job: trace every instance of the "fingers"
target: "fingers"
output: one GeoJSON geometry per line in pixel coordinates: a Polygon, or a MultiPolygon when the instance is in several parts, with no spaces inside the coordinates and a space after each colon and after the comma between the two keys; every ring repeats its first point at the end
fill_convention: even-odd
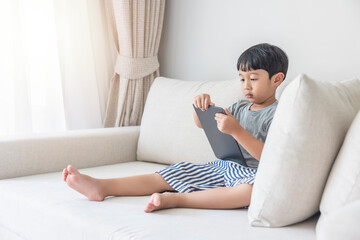
{"type": "Polygon", "coordinates": [[[224,120],[222,116],[219,115],[223,115],[224,114],[217,114],[215,114],[219,116],[216,116],[215,115],[215,119],[217,123],[217,127],[220,132],[223,132],[224,120]]]}
{"type": "Polygon", "coordinates": [[[232,116],[232,115],[228,110],[227,108],[223,109],[225,110],[226,115],[232,116]]]}
{"type": "Polygon", "coordinates": [[[221,113],[216,113],[215,116],[215,120],[218,121],[222,120],[227,116],[221,113]]]}
{"type": "Polygon", "coordinates": [[[215,114],[215,119],[217,123],[217,127],[220,132],[226,133],[225,129],[226,129],[228,125],[227,118],[228,120],[228,116],[222,113],[219,113],[215,114]]]}
{"type": "Polygon", "coordinates": [[[203,111],[207,109],[206,103],[207,105],[207,98],[210,98],[210,96],[206,94],[202,94],[199,96],[201,101],[201,105],[198,107],[203,111]]]}
{"type": "Polygon", "coordinates": [[[197,108],[199,108],[200,103],[199,105],[199,99],[196,97],[194,101],[194,106],[197,108]]]}
{"type": "Polygon", "coordinates": [[[197,96],[196,96],[194,101],[194,105],[196,108],[200,108],[203,111],[207,110],[209,107],[210,106],[215,106],[215,104],[211,102],[210,95],[206,94],[201,94],[197,96]]]}
{"type": "Polygon", "coordinates": [[[204,100],[203,111],[208,109],[208,108],[210,102],[210,98],[205,98],[204,100]]]}
{"type": "Polygon", "coordinates": [[[205,104],[205,100],[207,100],[202,97],[201,100],[201,109],[204,111],[205,104]]]}
{"type": "Polygon", "coordinates": [[[203,103],[202,105],[202,100],[200,96],[197,96],[195,99],[194,104],[196,108],[200,108],[201,110],[203,103]]]}

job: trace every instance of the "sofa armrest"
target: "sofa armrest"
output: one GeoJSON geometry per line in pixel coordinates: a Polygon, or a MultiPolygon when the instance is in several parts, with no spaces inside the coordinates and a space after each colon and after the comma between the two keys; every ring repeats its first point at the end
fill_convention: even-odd
{"type": "Polygon", "coordinates": [[[50,172],[59,171],[71,164],[78,168],[92,167],[123,162],[135,161],[137,145],[140,129],[140,127],[136,126],[135,127],[107,128],[69,131],[45,135],[31,135],[33,136],[0,139],[0,179],[11,178],[22,176],[38,174],[50,172]]]}

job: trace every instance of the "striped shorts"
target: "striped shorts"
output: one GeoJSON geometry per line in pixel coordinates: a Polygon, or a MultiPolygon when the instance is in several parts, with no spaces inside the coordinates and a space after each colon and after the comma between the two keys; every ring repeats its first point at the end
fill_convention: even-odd
{"type": "Polygon", "coordinates": [[[248,168],[234,162],[230,161],[217,160],[208,163],[199,165],[185,162],[181,162],[167,167],[157,172],[159,173],[172,188],[178,192],[183,193],[222,187],[232,187],[240,184],[247,183],[253,185],[255,180],[257,169],[248,168]]]}

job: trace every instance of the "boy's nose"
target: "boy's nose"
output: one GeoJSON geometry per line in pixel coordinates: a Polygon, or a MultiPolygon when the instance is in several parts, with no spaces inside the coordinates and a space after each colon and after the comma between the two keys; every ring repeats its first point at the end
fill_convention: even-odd
{"type": "Polygon", "coordinates": [[[251,89],[251,85],[250,81],[245,81],[245,85],[244,88],[247,89],[251,89]]]}

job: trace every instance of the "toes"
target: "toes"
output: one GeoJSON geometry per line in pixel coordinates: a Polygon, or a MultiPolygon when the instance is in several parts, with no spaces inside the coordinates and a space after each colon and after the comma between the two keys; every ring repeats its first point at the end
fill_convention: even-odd
{"type": "Polygon", "coordinates": [[[78,170],[71,165],[70,164],[67,168],[69,174],[79,174],[78,170]]]}
{"type": "Polygon", "coordinates": [[[149,202],[146,207],[144,211],[148,213],[153,211],[156,210],[156,206],[151,202],[149,202]]]}
{"type": "Polygon", "coordinates": [[[157,193],[153,198],[152,203],[155,205],[153,206],[158,206],[156,207],[160,206],[160,197],[157,193]]]}
{"type": "Polygon", "coordinates": [[[144,208],[144,212],[148,212],[147,213],[151,212],[153,208],[151,203],[148,203],[145,209],[144,208]]]}
{"type": "Polygon", "coordinates": [[[152,194],[150,198],[149,203],[153,203],[155,194],[152,194]]]}
{"type": "Polygon", "coordinates": [[[160,194],[156,194],[156,193],[152,195],[144,211],[148,213],[159,209],[160,205],[160,194]]]}
{"type": "Polygon", "coordinates": [[[65,168],[63,171],[63,179],[66,183],[66,181],[68,174],[68,170],[65,168]]]}

